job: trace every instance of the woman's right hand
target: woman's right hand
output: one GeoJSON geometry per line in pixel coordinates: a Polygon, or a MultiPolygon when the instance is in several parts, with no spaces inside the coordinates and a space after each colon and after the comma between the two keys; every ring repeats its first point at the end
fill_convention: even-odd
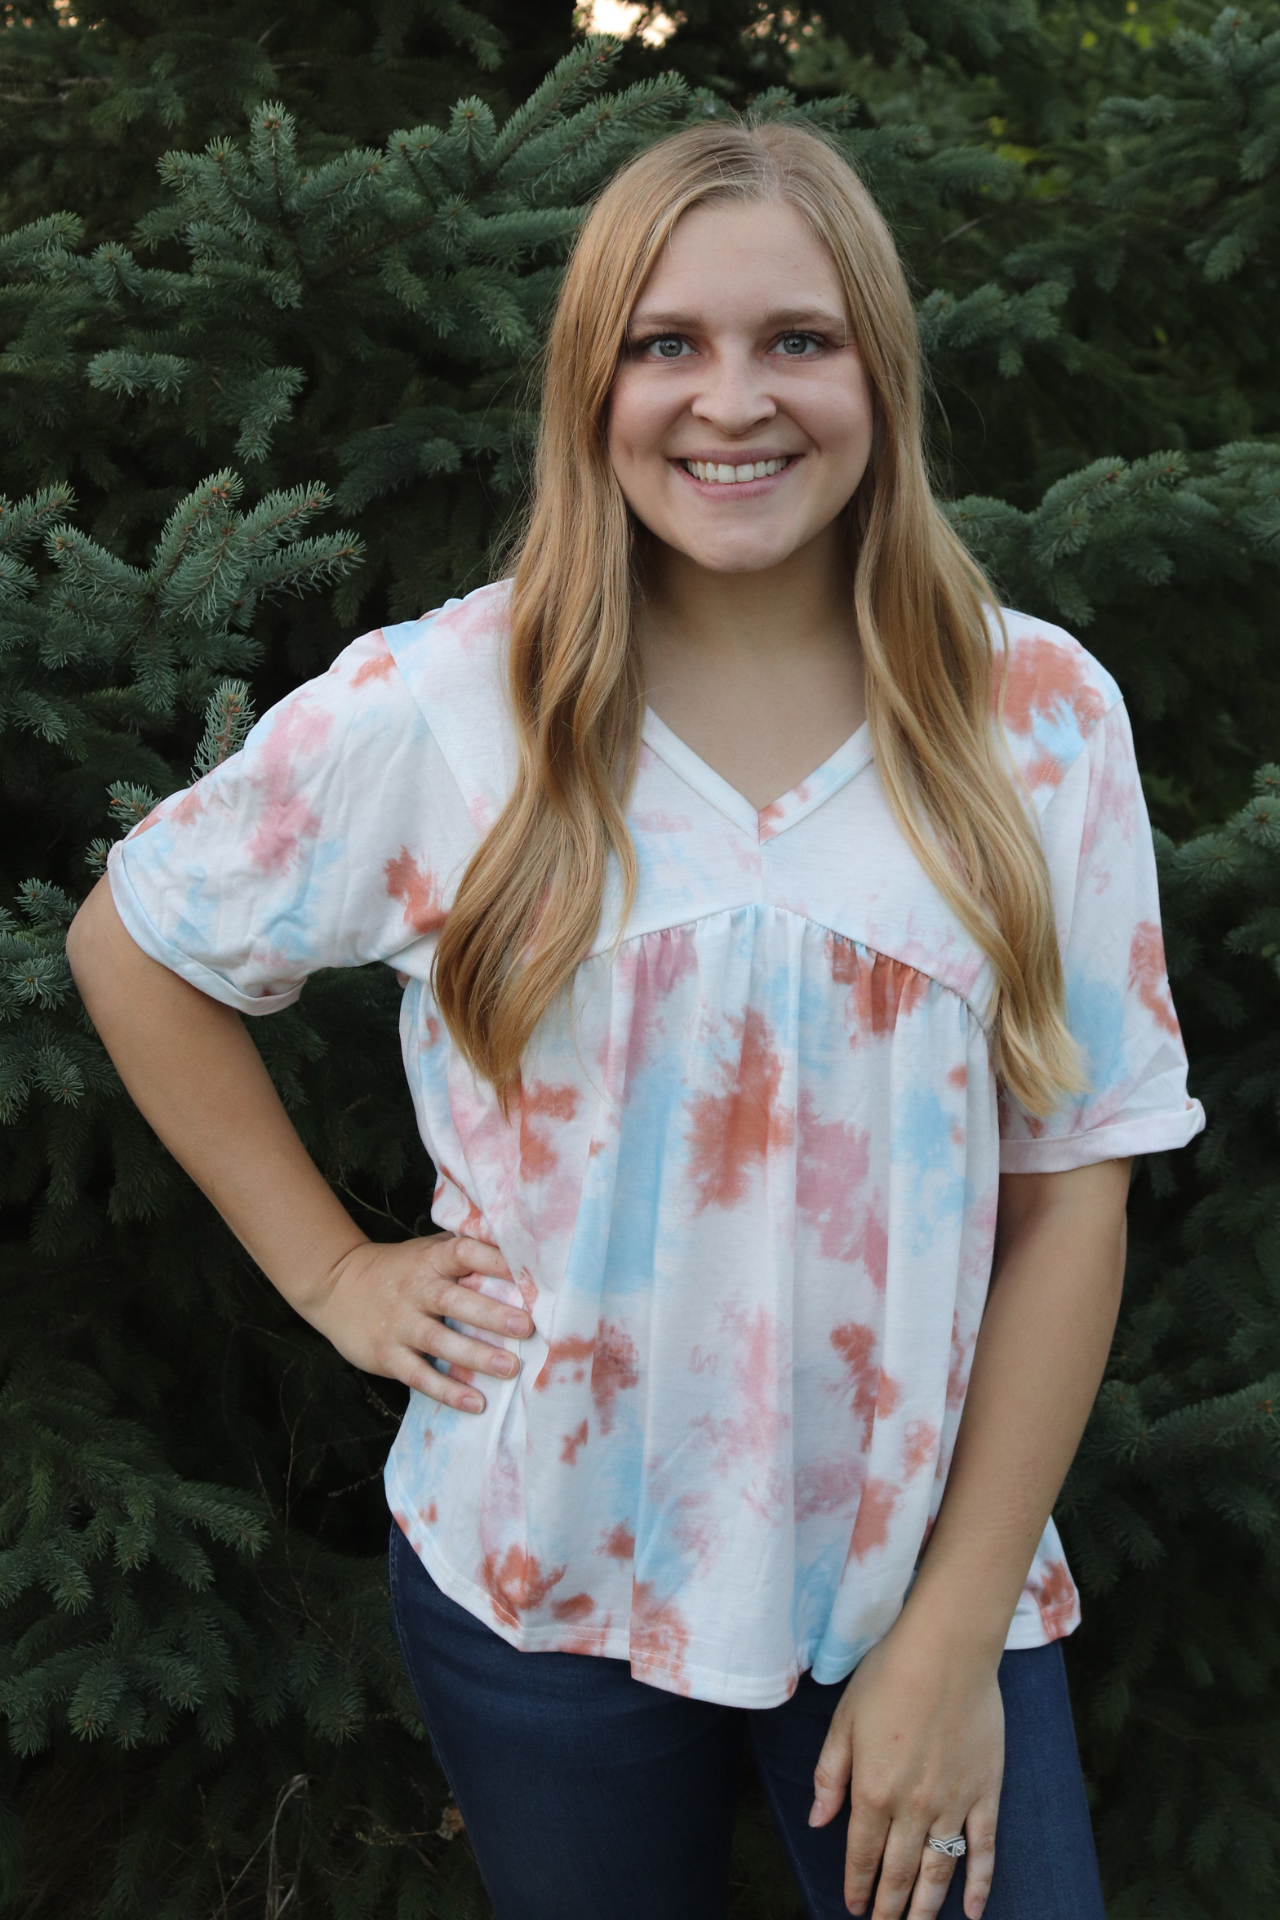
{"type": "Polygon", "coordinates": [[[347,1360],[366,1372],[398,1380],[446,1405],[478,1414],[486,1403],[472,1382],[476,1373],[510,1379],[521,1363],[507,1348],[472,1338],[443,1324],[446,1317],[500,1337],[526,1338],[535,1330],[529,1312],[478,1291],[483,1278],[514,1283],[510,1270],[496,1246],[444,1233],[397,1243],[363,1242],[339,1261],[324,1303],[306,1309],[306,1317],[347,1360]],[[429,1364],[427,1356],[450,1363],[448,1374],[429,1364]]]}

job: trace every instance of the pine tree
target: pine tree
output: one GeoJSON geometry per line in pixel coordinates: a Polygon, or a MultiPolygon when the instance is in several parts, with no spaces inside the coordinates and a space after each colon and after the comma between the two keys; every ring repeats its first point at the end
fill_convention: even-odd
{"type": "MultiPolygon", "coordinates": [[[[136,1117],[77,1007],[60,949],[66,923],[116,834],[162,793],[234,748],[249,713],[327,662],[351,631],[428,606],[486,576],[518,498],[530,433],[529,369],[581,205],[616,161],[662,128],[745,104],[830,126],[879,194],[910,261],[939,406],[933,431],[956,522],[1013,603],[1072,625],[1117,674],[1131,704],[1161,844],[1171,970],[1211,1128],[1199,1150],[1143,1165],[1135,1190],[1129,1295],[1107,1382],[1061,1509],[1088,1610],[1070,1660],[1115,1920],[1237,1920],[1280,1894],[1275,1637],[1277,1298],[1280,850],[1274,760],[1280,674],[1271,663],[1280,550],[1280,391],[1272,361],[1279,14],[1102,4],[1027,12],[1003,0],[921,0],[771,13],[748,0],[690,0],[665,48],[581,42],[535,91],[539,54],[573,42],[568,8],[283,6],[268,38],[249,9],[210,47],[195,6],[139,4],[25,14],[0,29],[0,68],[21,99],[0,244],[5,509],[0,519],[0,715],[8,836],[0,949],[0,1174],[7,1211],[0,1564],[0,1698],[12,1735],[0,1807],[0,1912],[194,1915],[275,1912],[440,1914],[484,1910],[399,1672],[383,1592],[379,1466],[398,1413],[394,1388],[353,1374],[279,1304],[136,1117]]],[[[365,972],[323,977],[254,1035],[311,1150],[369,1230],[395,1237],[426,1222],[431,1186],[399,1075],[392,984],[365,972]]],[[[735,1915],[799,1911],[756,1797],[746,1796],[735,1860],[735,1915]]]]}

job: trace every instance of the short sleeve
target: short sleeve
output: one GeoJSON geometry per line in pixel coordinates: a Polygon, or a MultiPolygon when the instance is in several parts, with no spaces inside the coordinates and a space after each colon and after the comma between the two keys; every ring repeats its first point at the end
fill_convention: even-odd
{"type": "Polygon", "coordinates": [[[1095,724],[1042,814],[1042,838],[1051,879],[1063,965],[1068,1023],[1081,1053],[1087,1088],[1041,1120],[1006,1094],[1000,1099],[1001,1172],[1050,1172],[1184,1146],[1204,1126],[1203,1109],[1186,1092],[1187,1061],[1166,975],[1153,844],[1124,705],[1117,701],[1095,724]]]}
{"type": "Polygon", "coordinates": [[[445,896],[477,840],[467,809],[427,722],[379,631],[349,645],[326,674],[296,689],[256,724],[241,750],[196,784],[162,802],[111,854],[108,871],[113,898],[128,932],[143,950],[209,996],[250,1014],[269,1013],[292,1003],[311,972],[393,959],[415,973],[421,969],[402,957],[430,945],[443,920],[445,896]]]}

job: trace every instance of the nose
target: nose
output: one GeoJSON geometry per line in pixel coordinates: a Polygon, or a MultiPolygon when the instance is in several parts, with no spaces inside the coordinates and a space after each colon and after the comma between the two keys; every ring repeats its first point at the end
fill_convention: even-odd
{"type": "Polygon", "coordinates": [[[708,364],[706,376],[691,404],[693,415],[728,437],[740,437],[777,415],[777,404],[768,391],[765,372],[756,355],[744,348],[721,349],[708,364]]]}

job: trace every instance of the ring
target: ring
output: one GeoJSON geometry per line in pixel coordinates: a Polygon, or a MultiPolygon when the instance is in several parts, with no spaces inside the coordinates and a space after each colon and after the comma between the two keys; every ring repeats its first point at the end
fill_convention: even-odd
{"type": "Polygon", "coordinates": [[[968,1848],[963,1832],[947,1837],[926,1836],[926,1846],[955,1860],[964,1856],[968,1848]]]}

